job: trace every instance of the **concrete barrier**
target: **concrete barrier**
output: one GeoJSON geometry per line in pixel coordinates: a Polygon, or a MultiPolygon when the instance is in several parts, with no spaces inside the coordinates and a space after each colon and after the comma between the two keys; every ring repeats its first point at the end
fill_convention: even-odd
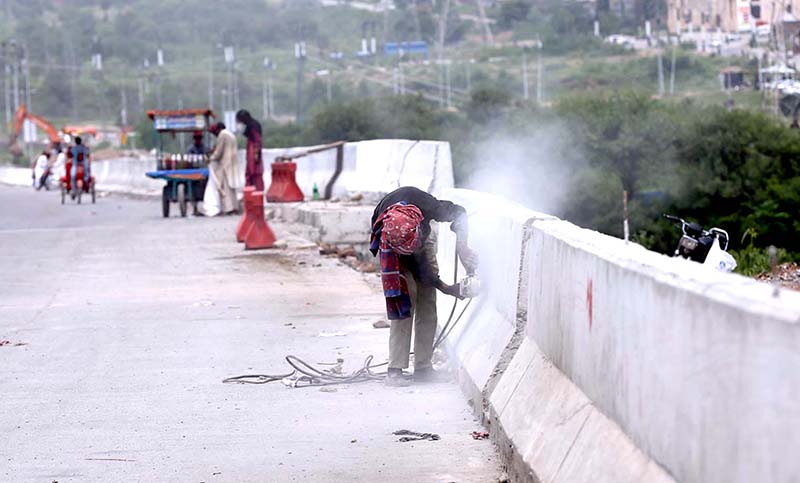
{"type": "MultiPolygon", "coordinates": [[[[800,345],[800,294],[647,251],[641,247],[520,208],[498,198],[465,190],[450,190],[443,196],[465,206],[470,214],[470,242],[480,253],[485,292],[473,302],[446,343],[454,363],[459,369],[464,389],[490,430],[506,460],[513,480],[550,482],[699,482],[800,481],[800,465],[794,457],[800,445],[800,345]],[[522,325],[516,315],[528,306],[522,325]]],[[[451,283],[455,236],[445,229],[440,230],[439,257],[442,278],[451,283]]],[[[440,324],[444,324],[452,305],[440,299],[440,324]]]]}
{"type": "MultiPolygon", "coordinates": [[[[449,351],[463,373],[462,384],[472,397],[485,390],[490,378],[517,329],[517,319],[524,244],[532,220],[548,217],[496,196],[474,191],[459,189],[450,189],[443,192],[441,197],[465,207],[469,217],[469,245],[479,254],[481,267],[478,272],[482,288],[482,294],[473,300],[446,340],[449,351]]],[[[454,282],[456,236],[447,225],[440,225],[438,255],[441,278],[448,284],[454,282]]],[[[438,304],[440,325],[445,324],[452,309],[452,298],[440,295],[441,299],[438,304]]],[[[461,302],[457,308],[456,317],[460,313],[466,302],[461,302]]],[[[463,267],[459,267],[459,279],[466,275],[463,267]]]]}
{"type": "Polygon", "coordinates": [[[691,262],[665,257],[562,221],[536,221],[530,241],[531,279],[527,335],[548,359],[586,395],[594,407],[618,424],[643,452],[651,456],[679,481],[692,482],[722,481],[729,482],[775,481],[800,481],[800,461],[795,457],[800,449],[800,352],[800,295],[736,275],[722,273],[691,262]]]}
{"type": "MultiPolygon", "coordinates": [[[[454,186],[452,163],[449,143],[438,141],[391,140],[375,140],[347,143],[344,148],[343,171],[334,185],[333,196],[343,198],[354,192],[360,192],[372,199],[402,186],[414,186],[434,194],[454,186]]],[[[310,198],[315,183],[322,194],[336,168],[336,149],[298,158],[296,179],[302,191],[310,198]]],[[[270,163],[277,157],[305,151],[316,146],[289,148],[272,148],[263,150],[263,158],[265,165],[264,182],[267,187],[271,181],[270,163]]],[[[245,168],[244,151],[240,151],[242,174],[245,168]]]]}
{"type": "Polygon", "coordinates": [[[121,192],[145,195],[160,195],[165,184],[164,180],[155,180],[145,176],[146,172],[155,170],[156,164],[154,159],[126,158],[98,161],[92,162],[92,170],[97,183],[97,188],[101,191],[121,192]]]}
{"type": "Polygon", "coordinates": [[[19,186],[33,186],[32,173],[31,169],[20,167],[2,166],[0,169],[0,183],[19,186]]]}

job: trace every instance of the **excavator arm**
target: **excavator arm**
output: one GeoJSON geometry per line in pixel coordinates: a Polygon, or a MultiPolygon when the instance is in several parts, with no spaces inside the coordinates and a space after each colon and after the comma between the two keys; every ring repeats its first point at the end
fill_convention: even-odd
{"type": "Polygon", "coordinates": [[[21,154],[21,150],[16,143],[22,131],[25,119],[29,120],[46,132],[49,138],[51,147],[60,142],[59,134],[55,127],[44,118],[35,114],[28,112],[24,104],[17,109],[14,118],[14,128],[10,136],[8,146],[10,151],[15,154],[21,154]]]}

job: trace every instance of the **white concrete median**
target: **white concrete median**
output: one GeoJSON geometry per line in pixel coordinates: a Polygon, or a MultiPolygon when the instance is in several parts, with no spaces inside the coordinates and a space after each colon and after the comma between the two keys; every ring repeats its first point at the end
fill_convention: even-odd
{"type": "MultiPolygon", "coordinates": [[[[736,275],[723,273],[688,261],[672,259],[607,236],[525,210],[499,198],[466,190],[449,190],[443,196],[466,207],[470,215],[470,242],[480,254],[485,291],[474,301],[446,342],[452,358],[467,384],[462,384],[479,413],[483,412],[515,479],[544,482],[799,481],[800,465],[794,457],[800,447],[800,378],[800,295],[736,275]],[[520,344],[513,341],[517,312],[526,305],[528,310],[520,344]]],[[[443,280],[452,281],[455,236],[445,228],[440,230],[439,261],[443,280]]],[[[440,299],[440,324],[444,324],[451,310],[450,299],[440,299]]]]}
{"type": "MultiPolygon", "coordinates": [[[[348,142],[344,147],[343,170],[333,187],[332,197],[346,197],[352,193],[362,193],[372,198],[392,191],[401,186],[414,186],[434,194],[454,186],[452,163],[449,143],[438,141],[420,141],[395,139],[348,142]]],[[[336,166],[336,148],[297,159],[296,181],[307,198],[311,197],[314,183],[322,195],[335,170],[336,166]]],[[[265,149],[263,153],[264,167],[264,183],[267,188],[271,182],[270,165],[276,157],[299,153],[318,146],[265,149]]],[[[244,151],[240,151],[240,159],[244,173],[244,151]]]]}
{"type": "MultiPolygon", "coordinates": [[[[442,192],[441,197],[465,207],[469,217],[469,245],[479,254],[481,267],[478,274],[481,281],[481,295],[473,300],[448,337],[447,343],[460,368],[464,371],[474,389],[483,390],[517,328],[518,299],[522,266],[524,241],[531,222],[535,219],[545,216],[494,195],[462,189],[452,189],[442,192]]],[[[440,225],[438,258],[441,278],[448,283],[454,283],[455,235],[447,225],[440,225]]],[[[439,310],[439,324],[444,326],[452,309],[452,298],[440,295],[439,310]]],[[[461,302],[457,308],[455,316],[459,315],[466,302],[461,302]]],[[[466,276],[463,267],[459,267],[458,278],[466,276]]]]}
{"type": "Polygon", "coordinates": [[[736,275],[722,273],[694,263],[665,257],[562,221],[535,222],[531,240],[531,280],[527,336],[592,401],[592,405],[616,422],[643,452],[651,456],[679,481],[695,482],[797,481],[800,476],[800,462],[794,457],[800,448],[800,410],[794,402],[800,399],[800,295],[736,275]]]}

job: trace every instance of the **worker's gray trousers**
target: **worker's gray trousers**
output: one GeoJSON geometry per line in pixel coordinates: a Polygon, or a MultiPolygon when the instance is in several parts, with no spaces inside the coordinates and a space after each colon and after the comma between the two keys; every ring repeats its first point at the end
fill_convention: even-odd
{"type": "MultiPolygon", "coordinates": [[[[405,279],[409,290],[412,307],[412,316],[404,319],[391,320],[389,348],[389,368],[402,369],[408,368],[413,325],[414,339],[414,369],[430,368],[437,325],[436,288],[421,285],[408,270],[404,269],[400,272],[405,279]]],[[[436,258],[436,252],[437,248],[435,232],[433,230],[423,248],[426,257],[434,272],[438,275],[438,266],[436,258]]]]}

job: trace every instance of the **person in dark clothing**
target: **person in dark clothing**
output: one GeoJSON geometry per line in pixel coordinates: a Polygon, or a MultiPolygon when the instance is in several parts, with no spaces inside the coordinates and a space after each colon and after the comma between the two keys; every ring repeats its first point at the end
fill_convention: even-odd
{"type": "Polygon", "coordinates": [[[254,186],[257,191],[264,191],[262,152],[262,128],[260,123],[252,117],[250,113],[246,110],[241,110],[236,113],[236,119],[239,130],[247,138],[246,152],[245,186],[254,186]]]}
{"type": "Polygon", "coordinates": [[[389,366],[386,384],[399,385],[404,384],[403,369],[408,368],[412,326],[416,334],[414,346],[414,380],[429,380],[433,375],[431,360],[437,322],[436,305],[436,289],[452,296],[460,297],[458,286],[445,284],[439,277],[436,256],[436,236],[430,225],[431,221],[451,223],[451,229],[457,235],[457,254],[468,273],[474,273],[477,267],[477,257],[468,245],[468,225],[466,209],[449,201],[438,199],[416,187],[402,187],[388,194],[377,204],[372,217],[372,234],[370,242],[370,249],[374,256],[380,254],[381,273],[387,308],[387,317],[391,320],[389,366]]]}
{"type": "Polygon", "coordinates": [[[203,135],[202,131],[195,131],[193,134],[193,142],[191,146],[190,145],[187,151],[187,154],[200,155],[204,155],[208,152],[204,144],[203,135]]]}

